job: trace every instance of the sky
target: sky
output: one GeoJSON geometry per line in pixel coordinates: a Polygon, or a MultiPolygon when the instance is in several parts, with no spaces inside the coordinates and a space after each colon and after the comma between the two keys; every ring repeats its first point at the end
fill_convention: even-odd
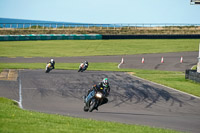
{"type": "Polygon", "coordinates": [[[13,18],[17,19],[40,20],[50,21],[67,22],[90,23],[110,24],[113,23],[179,23],[200,24],[200,5],[191,5],[189,0],[0,0],[0,18],[13,18]]]}

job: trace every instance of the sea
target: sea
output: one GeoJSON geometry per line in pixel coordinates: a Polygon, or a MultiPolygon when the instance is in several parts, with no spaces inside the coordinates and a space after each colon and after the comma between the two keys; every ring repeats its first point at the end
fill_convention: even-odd
{"type": "Polygon", "coordinates": [[[0,18],[0,28],[28,28],[36,26],[45,27],[57,28],[60,27],[89,27],[87,26],[93,27],[91,26],[100,27],[118,27],[121,25],[117,24],[102,24],[86,23],[82,23],[68,22],[64,22],[50,21],[34,20],[19,19],[5,18],[0,18]]]}
{"type": "Polygon", "coordinates": [[[67,22],[50,21],[34,20],[20,19],[4,18],[0,18],[0,28],[23,28],[46,27],[56,28],[69,27],[158,27],[175,26],[200,26],[200,24],[189,24],[171,23],[144,23],[120,24],[119,23],[115,24],[101,24],[89,23],[85,23],[67,22]]]}
{"type": "Polygon", "coordinates": [[[50,21],[34,20],[20,19],[4,18],[0,18],[0,27],[3,28],[26,28],[32,26],[38,26],[36,25],[41,26],[50,27],[50,26],[55,28],[57,24],[57,26],[61,26],[65,25],[63,26],[74,25],[85,25],[88,23],[80,23],[68,22],[64,22],[50,21]]]}

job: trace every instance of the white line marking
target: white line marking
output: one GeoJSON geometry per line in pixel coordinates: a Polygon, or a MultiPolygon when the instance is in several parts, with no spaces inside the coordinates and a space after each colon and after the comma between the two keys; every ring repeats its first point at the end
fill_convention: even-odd
{"type": "Polygon", "coordinates": [[[19,104],[20,108],[24,109],[23,108],[22,103],[22,90],[21,79],[19,77],[19,104]]]}

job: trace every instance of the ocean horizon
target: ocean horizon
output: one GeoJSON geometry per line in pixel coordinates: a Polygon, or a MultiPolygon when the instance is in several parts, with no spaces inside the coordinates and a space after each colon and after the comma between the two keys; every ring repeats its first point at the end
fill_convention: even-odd
{"type": "Polygon", "coordinates": [[[62,23],[69,24],[84,24],[82,23],[68,22],[63,22],[55,21],[51,21],[37,20],[22,19],[8,18],[0,18],[0,23],[60,23],[64,24],[62,23]]]}
{"type": "Polygon", "coordinates": [[[141,23],[123,24],[118,24],[120,23],[114,24],[109,24],[87,23],[69,22],[50,21],[38,20],[19,19],[11,18],[0,18],[0,28],[22,28],[39,27],[37,26],[42,27],[60,28],[65,27],[93,27],[91,26],[100,27],[125,27],[129,26],[138,27],[153,27],[160,26],[158,27],[173,26],[200,26],[200,24],[187,24],[165,23],[145,23],[147,24],[141,23]]]}
{"type": "Polygon", "coordinates": [[[36,20],[20,19],[4,18],[0,18],[0,28],[28,28],[32,26],[50,27],[52,28],[63,27],[69,27],[67,26],[76,27],[74,26],[81,27],[94,26],[99,27],[103,26],[104,27],[119,27],[119,24],[103,24],[87,23],[70,22],[66,22],[50,21],[36,20]]]}

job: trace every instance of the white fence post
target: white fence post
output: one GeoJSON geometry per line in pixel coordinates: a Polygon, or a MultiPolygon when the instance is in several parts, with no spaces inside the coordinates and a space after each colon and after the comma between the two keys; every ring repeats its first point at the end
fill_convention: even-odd
{"type": "Polygon", "coordinates": [[[197,72],[200,73],[200,42],[199,45],[199,52],[198,61],[197,68],[197,72]]]}

